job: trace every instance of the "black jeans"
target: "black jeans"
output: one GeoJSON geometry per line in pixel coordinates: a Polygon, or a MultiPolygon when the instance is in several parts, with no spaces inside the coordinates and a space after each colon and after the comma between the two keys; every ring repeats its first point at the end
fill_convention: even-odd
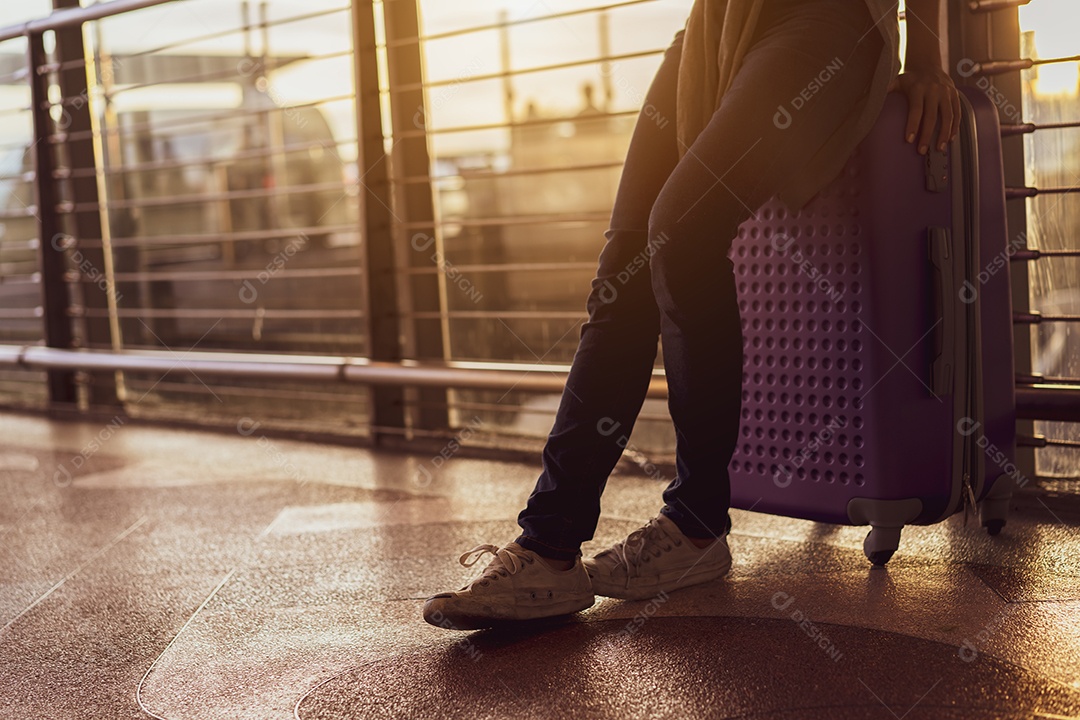
{"type": "Polygon", "coordinates": [[[739,432],[743,362],[742,334],[732,262],[726,257],[739,225],[789,181],[840,125],[868,89],[883,43],[863,0],[767,0],[751,46],[733,82],[705,129],[679,160],[675,127],[676,87],[684,31],[677,33],[648,91],[633,134],[587,307],[588,314],[553,428],[543,453],[543,471],[519,519],[520,544],[547,557],[572,559],[595,533],[603,488],[630,435],[648,387],[660,336],[669,394],[668,406],[676,431],[676,477],[663,493],[663,512],[689,537],[717,536],[729,530],[730,485],[728,467],[739,432]]]}

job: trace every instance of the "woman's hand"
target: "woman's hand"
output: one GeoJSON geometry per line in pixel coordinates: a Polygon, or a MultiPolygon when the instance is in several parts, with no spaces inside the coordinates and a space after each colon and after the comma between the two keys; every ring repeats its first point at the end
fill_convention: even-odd
{"type": "Polygon", "coordinates": [[[936,148],[944,152],[948,143],[956,137],[959,131],[961,112],[959,96],[952,79],[940,68],[931,67],[926,69],[912,68],[894,78],[889,87],[890,91],[900,89],[907,96],[909,107],[904,139],[909,143],[915,143],[919,153],[925,155],[929,150],[935,126],[937,126],[936,148]]]}
{"type": "Polygon", "coordinates": [[[905,72],[893,80],[889,89],[903,90],[909,102],[909,110],[904,139],[909,143],[915,143],[919,153],[925,155],[931,147],[935,125],[939,128],[935,145],[940,152],[945,150],[948,142],[957,137],[961,117],[960,98],[953,82],[944,69],[940,38],[941,34],[942,0],[906,0],[907,40],[905,72]]]}

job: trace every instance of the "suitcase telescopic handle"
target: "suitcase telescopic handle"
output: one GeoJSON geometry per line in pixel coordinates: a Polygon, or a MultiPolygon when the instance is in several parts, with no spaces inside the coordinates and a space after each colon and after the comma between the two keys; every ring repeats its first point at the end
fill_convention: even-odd
{"type": "Polygon", "coordinates": [[[929,256],[933,269],[933,316],[939,318],[934,331],[933,359],[930,367],[931,391],[936,398],[951,394],[953,385],[953,364],[955,356],[956,327],[955,327],[957,295],[953,267],[953,256],[949,229],[941,227],[929,227],[928,232],[929,256]]]}

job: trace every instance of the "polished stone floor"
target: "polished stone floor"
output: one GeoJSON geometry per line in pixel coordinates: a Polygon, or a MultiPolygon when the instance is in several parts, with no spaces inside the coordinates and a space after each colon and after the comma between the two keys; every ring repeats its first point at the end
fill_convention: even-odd
{"type": "MultiPolygon", "coordinates": [[[[59,423],[28,416],[0,416],[0,718],[579,718],[684,717],[808,719],[827,718],[1080,718],[1080,515],[1074,503],[1021,494],[1003,534],[993,539],[958,516],[937,527],[906,529],[900,551],[886,569],[871,569],[861,553],[862,531],[736,511],[732,574],[726,580],[637,603],[604,599],[573,620],[508,630],[456,634],[420,621],[423,597],[461,584],[472,574],[455,563],[459,554],[481,542],[503,543],[515,536],[514,516],[531,488],[536,469],[520,464],[455,457],[435,472],[432,459],[265,438],[257,430],[233,436],[108,423],[59,423]]],[[[594,549],[620,538],[658,510],[660,485],[653,479],[621,474],[611,480],[594,549]]]]}

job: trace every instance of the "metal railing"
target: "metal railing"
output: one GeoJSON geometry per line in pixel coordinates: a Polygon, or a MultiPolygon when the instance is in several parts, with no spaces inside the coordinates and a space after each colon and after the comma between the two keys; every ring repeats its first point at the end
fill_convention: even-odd
{"type": "MultiPolygon", "coordinates": [[[[0,151],[25,154],[21,165],[0,170],[8,204],[0,208],[0,293],[8,293],[0,318],[0,395],[35,405],[122,406],[132,414],[258,416],[307,427],[315,417],[335,431],[373,435],[440,433],[479,419],[492,436],[546,434],[585,313],[584,304],[634,120],[661,54],[686,16],[691,0],[630,0],[545,6],[520,17],[505,13],[468,21],[458,5],[434,0],[379,2],[324,0],[302,8],[202,0],[113,0],[0,30],[0,61],[9,44],[29,60],[0,62],[0,86],[26,87],[26,102],[0,108],[0,118],[24,118],[29,132],[0,151]],[[527,53],[537,29],[574,42],[527,53]],[[169,101],[193,90],[203,105],[169,101]],[[170,28],[141,38],[138,27],[170,28]]],[[[1075,372],[1044,378],[1033,372],[1025,328],[1073,322],[1080,309],[1052,312],[1029,307],[1026,263],[1066,261],[1080,250],[1032,243],[1014,252],[1020,417],[1080,421],[1075,372]]],[[[978,45],[988,28],[1015,32],[1016,2],[986,0],[952,8],[954,67],[962,81],[1010,86],[1033,67],[1072,62],[1070,56],[1045,60],[978,45]]],[[[1013,145],[1007,147],[1012,235],[1027,227],[1025,208],[1049,196],[1070,197],[1075,187],[1025,180],[1013,145]]],[[[634,442],[662,453],[672,448],[659,368],[634,442]]],[[[1012,117],[1002,109],[1006,143],[1048,131],[1069,132],[1080,120],[1012,117]]],[[[1029,429],[1027,445],[1057,443],[1029,429]]]]}
{"type": "MultiPolygon", "coordinates": [[[[440,190],[455,182],[503,184],[582,173],[614,178],[622,162],[617,151],[579,167],[460,165],[461,156],[439,154],[442,139],[485,130],[507,133],[549,132],[567,118],[499,118],[497,122],[438,127],[445,93],[487,81],[600,68],[600,64],[657,58],[673,32],[655,36],[655,46],[615,55],[606,49],[593,58],[439,80],[421,58],[438,44],[487,32],[502,36],[521,25],[597,16],[633,6],[664,6],[674,30],[688,3],[638,0],[446,31],[421,26],[417,9],[403,4],[332,3],[274,16],[272,4],[237,4],[231,27],[220,2],[206,15],[199,0],[123,1],[65,10],[0,32],[0,44],[26,41],[30,60],[0,81],[23,84],[33,97],[11,112],[25,114],[34,129],[7,149],[27,151],[28,165],[7,176],[10,198],[26,198],[5,220],[35,220],[16,237],[10,221],[0,251],[18,259],[4,265],[5,288],[27,287],[4,308],[5,332],[21,323],[28,332],[0,337],[0,383],[21,381],[31,405],[122,406],[134,414],[172,413],[228,395],[276,398],[260,411],[273,415],[287,398],[297,417],[337,407],[336,419],[363,433],[446,428],[477,408],[497,415],[547,413],[527,407],[530,393],[559,393],[571,352],[575,338],[563,328],[559,353],[530,353],[510,343],[547,341],[551,322],[573,329],[584,315],[580,296],[596,261],[594,250],[566,263],[557,251],[509,262],[487,253],[463,259],[468,238],[448,246],[449,233],[484,237],[554,226],[601,238],[608,197],[599,197],[588,212],[450,215],[440,190]],[[552,310],[491,303],[507,273],[558,280],[577,291],[552,310]],[[346,61],[354,81],[295,101],[276,79],[314,64],[346,61]],[[176,111],[140,99],[153,91],[224,86],[241,95],[238,104],[176,111]],[[318,55],[274,44],[282,28],[333,19],[337,41],[313,43],[318,55]],[[478,298],[482,287],[489,303],[456,309],[446,278],[453,268],[478,298]],[[202,22],[176,25],[166,38],[115,34],[111,28],[162,27],[165,15],[182,20],[187,12],[202,22]],[[298,204],[325,196],[327,210],[302,217],[274,217],[298,204]],[[339,159],[338,178],[311,170],[312,153],[339,159]],[[329,407],[319,382],[349,380],[329,407]],[[420,254],[418,233],[430,238],[440,255],[420,254]],[[491,326],[479,334],[453,326],[460,322],[491,326]],[[466,396],[481,389],[499,389],[497,399],[466,396]],[[226,44],[230,51],[198,54],[206,44],[226,44]],[[247,145],[245,135],[269,135],[247,145]],[[326,217],[334,206],[349,212],[326,217]]],[[[625,132],[637,111],[631,105],[609,115],[625,132]]],[[[660,373],[654,394],[664,394],[660,373]]]]}
{"type": "MultiPolygon", "coordinates": [[[[1076,64],[1075,48],[1054,48],[1048,57],[1040,57],[1032,40],[1033,32],[1021,32],[1021,14],[1046,6],[1038,0],[972,0],[969,13],[958,9],[952,14],[962,52],[953,52],[952,63],[960,78],[984,91],[999,109],[1002,126],[1010,226],[1009,263],[1012,268],[1017,377],[1017,398],[1021,447],[1041,449],[1024,463],[1026,472],[1047,477],[1062,475],[1077,477],[1078,408],[1076,375],[1080,375],[1080,347],[1072,346],[1070,328],[1080,317],[1080,303],[1061,302],[1054,294],[1080,295],[1073,257],[1080,255],[1075,241],[1080,232],[1080,212],[1075,175],[1080,169],[1075,163],[1071,173],[1061,173],[1071,154],[1058,144],[1080,143],[1080,88],[1074,87],[1071,96],[1049,99],[1036,88],[1038,74],[1052,68],[1076,64]],[[1049,154],[1043,148],[1048,143],[1055,146],[1049,154]]],[[[1062,17],[1061,22],[1067,24],[1076,20],[1062,17]]]]}

